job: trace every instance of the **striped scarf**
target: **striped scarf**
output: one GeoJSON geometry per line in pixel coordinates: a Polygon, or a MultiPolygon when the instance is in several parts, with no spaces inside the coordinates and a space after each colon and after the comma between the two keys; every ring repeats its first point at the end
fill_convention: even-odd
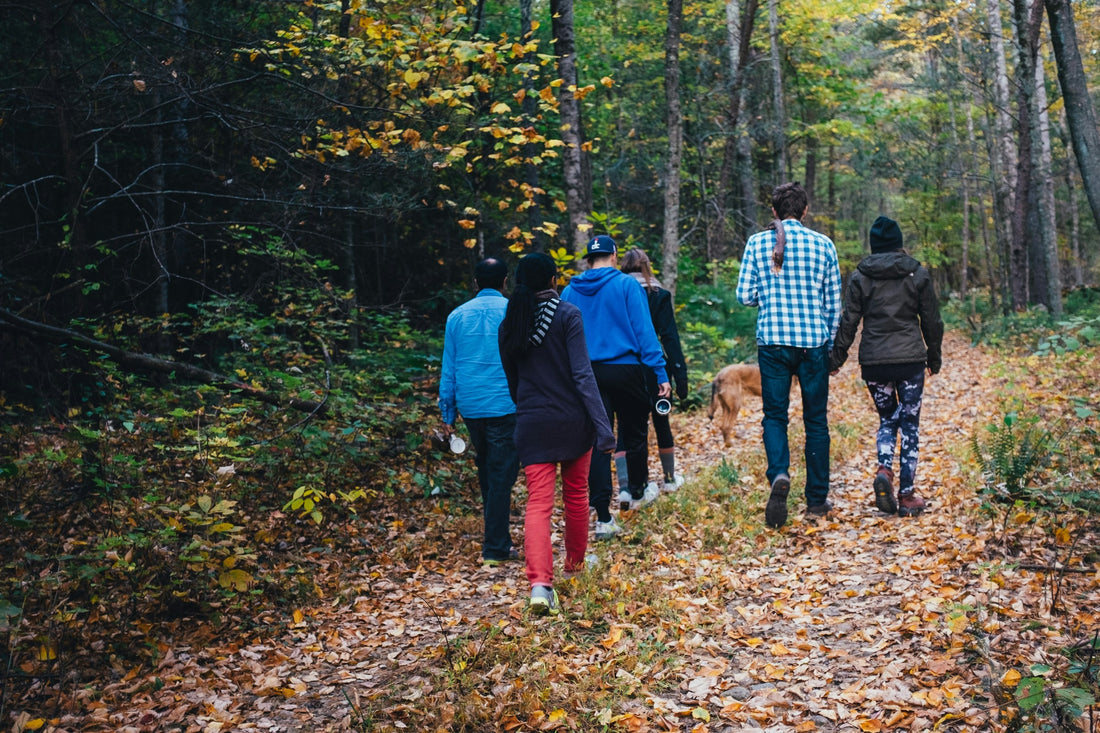
{"type": "Polygon", "coordinates": [[[560,298],[554,297],[547,300],[541,301],[537,307],[532,332],[528,339],[531,346],[536,347],[540,346],[544,340],[547,334],[556,311],[560,302],[560,298]]]}

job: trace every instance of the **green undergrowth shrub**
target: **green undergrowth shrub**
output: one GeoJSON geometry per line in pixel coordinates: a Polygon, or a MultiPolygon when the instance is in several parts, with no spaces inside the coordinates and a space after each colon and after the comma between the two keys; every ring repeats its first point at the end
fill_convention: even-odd
{"type": "Polygon", "coordinates": [[[701,267],[689,261],[682,272],[683,276],[675,298],[677,323],[688,365],[691,388],[687,407],[705,407],[710,402],[710,382],[721,368],[731,363],[754,363],[756,359],[755,329],[757,314],[756,309],[740,305],[735,298],[739,264],[734,260],[701,267]]]}

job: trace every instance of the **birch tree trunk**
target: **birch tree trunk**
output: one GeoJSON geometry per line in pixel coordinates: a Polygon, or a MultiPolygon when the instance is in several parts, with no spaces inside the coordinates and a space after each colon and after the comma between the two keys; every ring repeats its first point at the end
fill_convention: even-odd
{"type": "Polygon", "coordinates": [[[554,51],[557,57],[559,75],[562,81],[559,91],[559,98],[562,140],[565,144],[563,154],[563,174],[569,225],[568,237],[575,253],[581,253],[589,237],[591,226],[588,219],[592,209],[592,192],[585,159],[587,154],[581,121],[580,104],[576,94],[578,83],[575,44],[573,0],[551,0],[552,34],[555,41],[554,51]]]}
{"type": "Polygon", "coordinates": [[[779,44],[778,0],[768,0],[771,65],[773,88],[774,125],[775,163],[776,183],[781,184],[787,181],[785,125],[785,114],[779,44]]]}
{"type": "Polygon", "coordinates": [[[675,296],[678,273],[678,261],[680,246],[679,219],[683,126],[680,96],[680,74],[679,59],[682,18],[682,0],[669,0],[667,28],[665,47],[665,84],[667,111],[668,141],[668,158],[666,164],[664,208],[664,221],[662,250],[663,260],[663,281],[666,288],[675,296]]]}
{"type": "MultiPolygon", "coordinates": [[[[537,155],[538,145],[529,142],[525,146],[524,180],[526,188],[524,192],[528,227],[534,236],[534,251],[544,252],[546,248],[546,236],[541,230],[541,188],[538,166],[531,161],[537,155]]],[[[525,73],[523,79],[524,96],[522,110],[525,124],[532,127],[536,125],[538,112],[536,83],[537,53],[533,50],[527,50],[524,54],[525,63],[529,64],[532,70],[525,73]]],[[[521,42],[526,45],[533,41],[533,0],[520,0],[521,22],[521,42]]]]}
{"type": "Polygon", "coordinates": [[[1000,251],[1006,253],[1001,262],[1003,267],[1008,267],[1012,233],[1011,217],[1014,207],[1017,165],[1012,133],[1013,129],[1010,102],[1005,43],[999,0],[987,0],[985,6],[990,39],[989,52],[992,61],[991,70],[994,114],[992,144],[996,149],[990,160],[993,173],[995,231],[1000,251]]]}
{"type": "Polygon", "coordinates": [[[713,261],[723,260],[730,256],[731,229],[729,225],[729,202],[733,188],[734,172],[735,168],[744,172],[744,166],[740,165],[739,154],[742,135],[740,121],[740,114],[746,92],[743,81],[744,71],[750,49],[749,44],[753,29],[758,0],[746,0],[743,9],[739,0],[727,0],[725,5],[727,40],[729,59],[728,85],[729,101],[724,121],[726,136],[723,148],[723,155],[716,189],[711,199],[715,217],[708,227],[708,253],[713,261]]]}
{"type": "Polygon", "coordinates": [[[1047,0],[1045,4],[1049,20],[1052,46],[1054,51],[1062,94],[1074,152],[1094,221],[1100,228],[1100,131],[1097,126],[1097,119],[1090,97],[1083,65],[1078,46],[1075,24],[1070,0],[1047,0]]]}

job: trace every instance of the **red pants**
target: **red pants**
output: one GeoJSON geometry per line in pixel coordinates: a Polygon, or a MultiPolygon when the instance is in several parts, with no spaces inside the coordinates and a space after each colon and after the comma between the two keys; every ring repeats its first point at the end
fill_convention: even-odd
{"type": "MultiPolygon", "coordinates": [[[[528,493],[525,517],[525,546],[526,574],[531,585],[553,586],[553,557],[551,543],[551,516],[554,505],[557,463],[542,463],[524,466],[528,493]]],[[[584,568],[588,534],[589,502],[588,478],[591,450],[576,459],[561,462],[565,527],[565,571],[570,572],[584,568]]]]}

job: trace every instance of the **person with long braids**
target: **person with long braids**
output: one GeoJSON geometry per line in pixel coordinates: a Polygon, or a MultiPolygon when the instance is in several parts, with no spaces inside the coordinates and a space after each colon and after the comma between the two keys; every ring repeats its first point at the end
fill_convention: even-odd
{"type": "Polygon", "coordinates": [[[833,507],[828,500],[830,485],[830,441],[827,413],[830,350],[837,330],[841,311],[841,279],[836,249],[832,239],[801,224],[808,209],[808,194],[797,181],[776,186],[772,195],[772,209],[775,219],[769,228],[750,237],[746,244],[736,289],[737,300],[743,305],[759,308],[756,331],[763,411],[762,428],[770,492],[765,511],[765,523],[776,530],[787,522],[790,454],[788,438],[790,392],[793,378],[797,376],[801,392],[805,433],[805,494],[807,515],[818,518],[827,516],[833,507]]]}
{"type": "Polygon", "coordinates": [[[553,587],[553,555],[551,543],[551,522],[558,466],[561,470],[564,511],[565,573],[583,570],[588,539],[588,474],[593,449],[609,453],[615,446],[615,437],[603,405],[589,359],[581,313],[575,305],[561,301],[555,288],[557,269],[553,259],[539,252],[524,256],[516,268],[514,289],[499,331],[500,354],[511,395],[517,407],[514,440],[526,478],[528,494],[524,525],[526,574],[531,586],[530,610],[537,615],[560,614],[559,598],[553,587]]]}

